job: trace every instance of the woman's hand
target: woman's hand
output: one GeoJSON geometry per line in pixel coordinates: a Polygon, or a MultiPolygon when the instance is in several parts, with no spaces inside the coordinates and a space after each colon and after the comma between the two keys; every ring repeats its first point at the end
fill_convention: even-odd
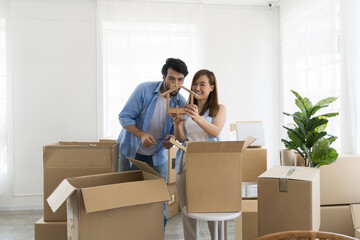
{"type": "Polygon", "coordinates": [[[201,117],[199,114],[198,110],[198,106],[193,104],[190,104],[186,106],[185,109],[186,114],[190,116],[191,117],[193,121],[197,122],[197,121],[202,118],[201,117]]]}
{"type": "MultiPolygon", "coordinates": [[[[184,116],[185,115],[177,113],[173,113],[168,115],[171,116],[173,118],[174,124],[175,125],[179,125],[183,123],[185,121],[184,116]]],[[[176,106],[176,108],[179,108],[179,106],[176,106]]]]}

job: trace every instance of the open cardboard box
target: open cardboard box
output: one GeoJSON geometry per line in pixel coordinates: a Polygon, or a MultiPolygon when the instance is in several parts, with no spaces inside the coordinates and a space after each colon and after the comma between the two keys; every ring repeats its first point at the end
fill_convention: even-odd
{"type": "Polygon", "coordinates": [[[67,204],[67,229],[68,239],[89,240],[97,240],[102,239],[111,240],[120,238],[130,240],[146,239],[151,240],[159,240],[164,239],[164,225],[163,202],[171,199],[164,179],[154,170],[145,163],[136,160],[130,159],[140,170],[126,172],[102,174],[65,179],[48,198],[47,200],[54,213],[66,200],[67,204]]]}
{"type": "Polygon", "coordinates": [[[277,232],[296,230],[309,230],[318,231],[320,226],[320,173],[319,169],[304,167],[296,167],[278,166],[272,168],[258,177],[258,206],[259,236],[261,236],[277,232]]]}
{"type": "Polygon", "coordinates": [[[171,142],[185,151],[186,165],[186,184],[187,210],[189,213],[202,212],[239,212],[242,208],[241,204],[242,200],[242,152],[256,139],[252,137],[248,137],[245,141],[213,142],[186,142],[186,148],[172,139],[171,142]]]}
{"type": "Polygon", "coordinates": [[[65,204],[55,213],[52,212],[46,200],[49,196],[61,182],[64,179],[74,177],[104,173],[116,172],[118,167],[119,144],[113,141],[101,141],[99,142],[60,142],[44,146],[43,150],[44,182],[44,221],[66,221],[66,208],[65,204]]]}

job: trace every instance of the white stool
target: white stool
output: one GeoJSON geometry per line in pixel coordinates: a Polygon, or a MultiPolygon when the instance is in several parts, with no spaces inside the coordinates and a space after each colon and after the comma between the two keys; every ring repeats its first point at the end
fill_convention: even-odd
{"type": "Polygon", "coordinates": [[[195,219],[196,221],[196,240],[199,240],[199,230],[200,232],[199,226],[199,222],[200,220],[209,221],[214,221],[215,223],[215,229],[214,233],[215,237],[215,240],[218,240],[218,223],[220,222],[221,227],[220,228],[220,234],[221,239],[219,240],[224,240],[224,221],[229,220],[235,219],[241,215],[241,212],[234,212],[214,213],[188,213],[185,205],[182,210],[182,214],[184,214],[190,218],[195,219]]]}

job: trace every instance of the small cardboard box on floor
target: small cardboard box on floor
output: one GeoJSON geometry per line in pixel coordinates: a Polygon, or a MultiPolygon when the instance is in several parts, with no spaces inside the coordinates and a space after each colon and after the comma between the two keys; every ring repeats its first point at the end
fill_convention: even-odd
{"type": "Polygon", "coordinates": [[[319,169],[304,167],[296,167],[278,166],[272,168],[258,177],[258,218],[259,236],[261,236],[277,232],[296,230],[309,230],[318,231],[320,226],[320,173],[319,169]]]}
{"type": "Polygon", "coordinates": [[[55,213],[52,212],[46,200],[49,196],[61,182],[62,180],[67,178],[104,173],[116,172],[118,164],[119,144],[112,141],[102,141],[98,142],[59,142],[55,144],[48,145],[43,147],[44,180],[44,221],[66,221],[66,208],[65,204],[55,213]]]}
{"type": "Polygon", "coordinates": [[[253,240],[257,238],[258,236],[258,222],[257,199],[250,200],[246,199],[243,199],[242,204],[242,213],[240,217],[236,219],[235,220],[235,240],[253,240]]]}
{"type": "Polygon", "coordinates": [[[36,222],[34,228],[34,230],[35,240],[67,240],[67,222],[44,222],[43,218],[42,218],[36,222]]]}
{"type": "Polygon", "coordinates": [[[167,212],[167,218],[169,219],[175,216],[179,213],[180,209],[177,190],[176,185],[176,183],[171,183],[173,184],[167,184],[167,187],[170,194],[171,200],[170,200],[166,202],[167,212]]]}
{"type": "Polygon", "coordinates": [[[252,137],[248,137],[245,141],[213,142],[187,142],[185,148],[177,143],[175,145],[180,147],[185,150],[184,158],[186,158],[186,184],[187,210],[189,213],[202,212],[237,212],[241,211],[242,193],[242,151],[256,139],[252,137]]]}
{"type": "Polygon", "coordinates": [[[320,169],[321,197],[321,205],[349,204],[354,203],[360,203],[360,176],[359,172],[360,166],[360,155],[352,155],[349,154],[345,155],[341,155],[334,164],[322,166],[320,169]]]}
{"type": "Polygon", "coordinates": [[[141,239],[154,240],[159,240],[164,239],[164,224],[163,201],[171,200],[164,179],[145,163],[135,160],[131,160],[140,170],[134,171],[103,174],[64,179],[47,200],[52,210],[56,211],[66,200],[67,204],[67,229],[68,239],[87,240],[97,240],[101,239],[112,240],[118,239],[135,240],[141,239]]]}

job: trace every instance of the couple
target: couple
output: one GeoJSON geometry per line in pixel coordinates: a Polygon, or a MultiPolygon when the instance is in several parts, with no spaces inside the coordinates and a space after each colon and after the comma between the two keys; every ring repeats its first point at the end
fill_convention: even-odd
{"type": "MultiPolygon", "coordinates": [[[[123,128],[117,140],[120,144],[120,148],[119,171],[123,171],[136,170],[137,168],[130,163],[125,157],[130,157],[145,162],[156,170],[165,180],[167,176],[167,149],[173,145],[167,141],[173,134],[176,140],[182,143],[186,141],[218,141],[220,133],[225,123],[226,117],[226,110],[224,106],[218,103],[218,96],[216,79],[214,73],[208,70],[200,70],[194,74],[190,89],[200,97],[194,99],[194,104],[186,104],[185,98],[180,94],[178,94],[179,89],[171,93],[171,97],[169,105],[170,108],[181,107],[185,107],[186,115],[182,114],[171,114],[171,116],[166,116],[166,99],[160,95],[169,90],[172,85],[178,86],[183,84],[188,72],[186,64],[180,59],[168,58],[162,69],[162,76],[163,80],[158,82],[146,82],[138,85],[130,97],[119,115],[119,121],[123,128]]],[[[183,157],[183,152],[179,150],[176,157],[177,187],[179,198],[181,208],[186,205],[186,161],[183,157]]],[[[185,240],[195,239],[195,221],[182,214],[185,240]]],[[[213,239],[214,226],[213,222],[209,222],[209,229],[213,239]]],[[[166,226],[166,204],[164,204],[164,223],[166,226]]]]}

